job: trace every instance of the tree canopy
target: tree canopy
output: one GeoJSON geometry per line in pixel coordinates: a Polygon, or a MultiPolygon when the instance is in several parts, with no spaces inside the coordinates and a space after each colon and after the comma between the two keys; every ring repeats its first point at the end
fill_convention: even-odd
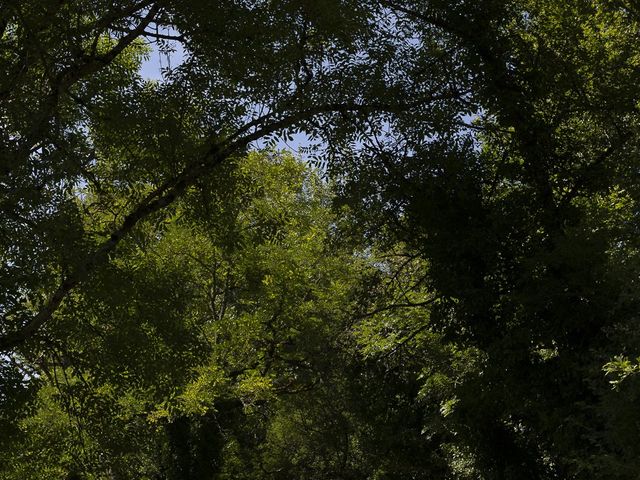
{"type": "Polygon", "coordinates": [[[331,0],[209,1],[6,0],[0,7],[0,300],[0,479],[548,479],[637,478],[639,459],[640,338],[637,332],[639,251],[640,9],[631,1],[473,0],[331,0]],[[139,66],[152,53],[178,49],[185,55],[156,80],[142,78],[139,66]],[[329,163],[325,172],[273,147],[300,132],[310,139],[307,158],[329,163]]]}

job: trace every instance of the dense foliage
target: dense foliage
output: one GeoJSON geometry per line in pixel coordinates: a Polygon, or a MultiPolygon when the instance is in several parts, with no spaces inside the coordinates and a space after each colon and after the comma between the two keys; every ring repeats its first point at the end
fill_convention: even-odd
{"type": "Polygon", "coordinates": [[[0,392],[0,479],[634,479],[640,469],[640,337],[638,331],[640,94],[640,10],[632,1],[460,0],[185,1],[181,0],[7,0],[0,5],[0,392]],[[330,163],[328,171],[317,171],[270,146],[301,131],[313,142],[305,151],[312,160],[330,163]],[[184,57],[152,81],[140,76],[140,65],[150,52],[184,51],[184,57]]]}

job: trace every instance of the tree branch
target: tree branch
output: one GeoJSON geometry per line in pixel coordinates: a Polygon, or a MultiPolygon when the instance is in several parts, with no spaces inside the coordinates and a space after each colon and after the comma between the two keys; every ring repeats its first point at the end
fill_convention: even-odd
{"type": "MultiPolygon", "coordinates": [[[[177,176],[166,181],[143,199],[133,211],[125,217],[119,228],[113,231],[108,239],[82,261],[75,271],[65,277],[40,311],[17,330],[0,337],[0,351],[7,351],[25,342],[30,338],[50,320],[68,294],[108,259],[109,255],[126,235],[130,233],[137,224],[154,213],[170,205],[203,175],[228,158],[245,150],[251,142],[282,129],[289,127],[323,113],[368,112],[382,111],[392,113],[398,113],[428,100],[422,99],[416,102],[402,105],[384,104],[380,103],[364,104],[350,102],[326,104],[291,113],[269,123],[250,133],[245,133],[269,118],[275,117],[279,114],[274,112],[243,126],[221,143],[213,142],[202,159],[189,165],[177,176]]],[[[142,24],[150,22],[157,9],[153,7],[150,11],[145,22],[141,23],[136,30],[122,40],[107,56],[115,56],[117,51],[122,51],[145,26],[142,24]]],[[[430,100],[438,98],[434,96],[430,100]]]]}

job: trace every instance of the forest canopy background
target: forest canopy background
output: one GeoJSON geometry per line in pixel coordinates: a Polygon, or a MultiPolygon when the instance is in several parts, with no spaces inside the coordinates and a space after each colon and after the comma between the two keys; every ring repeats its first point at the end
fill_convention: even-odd
{"type": "Polygon", "coordinates": [[[6,0],[0,8],[0,479],[173,479],[182,478],[472,479],[636,478],[639,458],[638,213],[640,10],[632,1],[466,0],[327,0],[213,1],[6,0]],[[142,79],[139,69],[152,44],[159,52],[179,44],[185,60],[163,70],[161,80],[142,79]],[[328,165],[325,179],[289,154],[265,147],[300,133],[311,140],[304,154],[328,165]]]}

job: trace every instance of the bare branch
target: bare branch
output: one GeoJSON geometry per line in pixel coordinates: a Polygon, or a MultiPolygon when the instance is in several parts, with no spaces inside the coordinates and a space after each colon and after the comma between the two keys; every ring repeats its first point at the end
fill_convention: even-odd
{"type": "Polygon", "coordinates": [[[428,306],[432,304],[441,298],[440,295],[421,302],[414,302],[396,303],[384,306],[374,310],[370,311],[358,316],[357,318],[361,319],[373,316],[379,313],[392,310],[408,308],[416,308],[428,306]]]}
{"type": "Polygon", "coordinates": [[[150,32],[146,30],[143,32],[143,36],[152,38],[158,40],[158,39],[165,40],[169,40],[174,41],[183,42],[185,39],[184,35],[176,35],[164,34],[156,32],[150,32]]]}

